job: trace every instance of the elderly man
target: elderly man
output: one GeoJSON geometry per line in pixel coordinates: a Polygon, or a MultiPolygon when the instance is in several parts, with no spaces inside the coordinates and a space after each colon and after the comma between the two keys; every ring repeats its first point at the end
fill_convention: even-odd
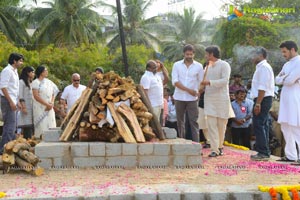
{"type": "Polygon", "coordinates": [[[229,96],[229,81],[231,70],[230,65],[226,62],[220,59],[220,50],[218,46],[210,46],[205,49],[205,57],[208,63],[209,63],[206,67],[206,78],[200,83],[205,87],[204,104],[204,112],[207,117],[208,135],[210,140],[211,148],[211,152],[208,157],[216,157],[223,154],[223,146],[225,135],[226,127],[228,119],[235,116],[232,109],[229,96]]]}
{"type": "Polygon", "coordinates": [[[175,91],[173,96],[175,100],[175,104],[177,119],[178,133],[180,138],[186,138],[185,123],[186,117],[185,119],[186,113],[188,117],[192,135],[192,140],[199,143],[199,127],[197,122],[199,113],[198,106],[198,92],[200,85],[201,80],[202,82],[204,72],[202,64],[194,60],[195,50],[193,46],[188,43],[183,49],[183,59],[174,63],[172,70],[172,83],[175,87],[175,91]]]}
{"type": "Polygon", "coordinates": [[[255,155],[251,155],[251,160],[260,161],[266,161],[270,158],[269,139],[269,112],[272,105],[272,100],[274,95],[274,91],[275,87],[273,70],[269,63],[266,61],[267,56],[267,52],[265,48],[259,47],[254,51],[253,61],[256,65],[256,69],[253,76],[252,80],[251,95],[254,101],[253,116],[253,128],[256,138],[255,145],[255,149],[258,153],[255,155]]]}
{"type": "Polygon", "coordinates": [[[154,114],[156,115],[157,119],[160,119],[161,111],[163,107],[163,85],[161,77],[156,74],[157,70],[157,63],[153,60],[149,60],[146,65],[146,70],[144,74],[141,78],[140,83],[143,87],[143,88],[149,99],[153,109],[154,114]]]}
{"type": "Polygon", "coordinates": [[[81,95],[82,93],[86,88],[86,86],[80,84],[80,76],[78,73],[74,73],[72,76],[72,84],[71,84],[65,88],[61,96],[61,103],[64,107],[65,104],[67,104],[67,112],[69,112],[71,108],[76,101],[81,95]]]}
{"type": "Polygon", "coordinates": [[[288,61],[284,65],[281,71],[276,77],[276,84],[279,84],[283,86],[281,91],[279,112],[278,121],[281,125],[281,129],[283,133],[286,142],[285,149],[284,148],[286,157],[282,157],[280,161],[287,161],[289,162],[298,160],[298,163],[300,163],[299,159],[300,155],[299,151],[297,153],[296,143],[299,150],[300,144],[300,57],[297,52],[298,48],[295,42],[291,41],[284,41],[280,46],[283,57],[288,61]]]}

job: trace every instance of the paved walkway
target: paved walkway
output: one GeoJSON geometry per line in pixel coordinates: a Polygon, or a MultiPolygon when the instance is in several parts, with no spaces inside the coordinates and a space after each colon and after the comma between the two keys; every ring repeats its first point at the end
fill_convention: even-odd
{"type": "Polygon", "coordinates": [[[270,199],[269,194],[258,192],[257,185],[275,186],[280,185],[293,185],[300,184],[300,167],[290,165],[289,163],[281,163],[275,162],[276,157],[272,157],[270,162],[255,162],[250,160],[249,156],[255,152],[247,151],[237,150],[227,146],[224,151],[226,155],[215,158],[208,158],[209,150],[203,149],[203,166],[198,168],[188,169],[155,168],[151,169],[144,168],[132,169],[54,169],[45,171],[45,174],[39,177],[35,177],[24,172],[13,170],[8,174],[0,175],[0,192],[5,192],[7,196],[3,199],[105,199],[114,200],[139,199],[143,200],[162,199],[168,200],[209,199],[214,199],[218,200],[227,199],[270,199]]]}

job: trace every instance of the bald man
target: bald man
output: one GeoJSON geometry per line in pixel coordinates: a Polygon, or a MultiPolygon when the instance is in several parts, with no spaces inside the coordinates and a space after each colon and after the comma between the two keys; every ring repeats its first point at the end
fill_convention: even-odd
{"type": "Polygon", "coordinates": [[[69,111],[78,98],[80,97],[82,93],[86,88],[86,86],[80,84],[80,76],[78,73],[74,73],[72,76],[72,84],[71,84],[66,87],[65,88],[61,96],[61,104],[63,104],[63,105],[67,104],[67,112],[69,112],[69,111]]]}

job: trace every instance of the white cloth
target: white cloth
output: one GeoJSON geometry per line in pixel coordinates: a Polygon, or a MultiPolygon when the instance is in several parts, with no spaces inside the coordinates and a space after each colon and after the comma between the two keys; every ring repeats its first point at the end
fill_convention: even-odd
{"type": "Polygon", "coordinates": [[[300,144],[300,131],[299,127],[289,125],[285,123],[282,123],[281,125],[281,129],[283,133],[286,144],[285,147],[285,154],[288,159],[293,160],[298,160],[300,156],[300,153],[297,153],[296,142],[299,148],[300,144]]]}
{"type": "Polygon", "coordinates": [[[61,96],[61,100],[62,99],[66,100],[67,104],[67,112],[69,112],[71,108],[74,104],[79,97],[80,99],[80,97],[82,93],[86,88],[86,86],[79,84],[79,86],[78,87],[74,87],[72,83],[71,85],[67,86],[64,90],[61,96]]]}
{"type": "Polygon", "coordinates": [[[175,104],[171,103],[173,102],[168,102],[168,114],[167,121],[174,122],[178,121],[177,120],[176,111],[175,104]]]}
{"type": "Polygon", "coordinates": [[[17,69],[13,68],[14,67],[9,64],[2,70],[1,74],[0,83],[0,93],[3,97],[4,95],[1,89],[4,88],[6,88],[11,99],[15,104],[17,104],[19,92],[19,78],[18,74],[17,69]]]}
{"type": "Polygon", "coordinates": [[[204,109],[205,115],[210,116],[226,119],[230,118],[235,117],[231,104],[229,96],[229,81],[231,69],[229,64],[224,61],[219,59],[215,62],[213,66],[209,67],[207,72],[206,79],[210,81],[210,85],[205,86],[204,105],[204,109]]]}
{"type": "MultiPolygon", "coordinates": [[[[180,60],[180,61],[175,62],[172,69],[172,83],[174,86],[176,82],[179,82],[184,86],[188,88],[198,92],[200,84],[203,78],[204,73],[202,64],[196,61],[192,61],[194,62],[188,67],[185,65],[184,60],[180,60]]],[[[187,92],[175,87],[174,95],[173,96],[175,100],[184,101],[195,101],[199,98],[191,95],[187,92]]]]}
{"type": "Polygon", "coordinates": [[[300,82],[299,84],[300,76],[300,56],[298,55],[286,63],[284,65],[281,71],[275,80],[277,85],[283,85],[281,92],[280,99],[280,106],[278,119],[278,123],[286,123],[292,126],[297,126],[300,130],[300,82]]]}
{"type": "Polygon", "coordinates": [[[275,86],[274,79],[274,75],[273,70],[269,63],[265,60],[263,60],[256,65],[256,69],[253,76],[251,88],[251,98],[253,99],[258,97],[258,93],[260,89],[261,90],[265,91],[265,97],[268,96],[274,96],[275,86]]]}
{"type": "Polygon", "coordinates": [[[161,106],[162,109],[163,103],[163,86],[161,78],[157,75],[156,75],[149,71],[145,71],[144,75],[141,78],[140,83],[143,87],[145,90],[149,90],[147,92],[149,100],[150,100],[152,107],[161,106]]]}
{"type": "Polygon", "coordinates": [[[25,102],[26,109],[27,113],[26,114],[20,111],[18,112],[17,123],[18,127],[20,126],[29,125],[33,125],[33,97],[31,85],[30,83],[30,87],[28,87],[26,86],[24,81],[22,79],[18,81],[20,86],[19,89],[19,99],[23,99],[25,102]]]}
{"type": "Polygon", "coordinates": [[[200,107],[198,107],[199,113],[197,123],[198,121],[199,129],[206,129],[208,128],[207,121],[207,117],[204,112],[204,109],[200,107]]]}
{"type": "MultiPolygon", "coordinates": [[[[38,138],[43,134],[43,131],[47,130],[50,128],[55,128],[56,126],[56,122],[54,108],[49,111],[45,111],[46,107],[38,102],[34,99],[33,102],[33,109],[34,125],[35,133],[34,131],[34,136],[38,138]]],[[[40,97],[45,101],[51,103],[53,95],[54,96],[55,96],[58,89],[56,85],[50,80],[46,78],[44,78],[41,82],[39,79],[35,79],[32,83],[32,88],[33,90],[37,90],[40,97]]]]}

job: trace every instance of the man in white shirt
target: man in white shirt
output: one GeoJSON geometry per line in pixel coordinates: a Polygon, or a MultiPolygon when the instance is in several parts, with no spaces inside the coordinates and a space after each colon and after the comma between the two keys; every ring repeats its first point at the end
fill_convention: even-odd
{"type": "Polygon", "coordinates": [[[201,83],[205,88],[204,103],[204,112],[207,118],[208,137],[210,141],[211,152],[208,157],[215,157],[223,155],[223,146],[226,128],[227,123],[229,118],[234,117],[234,113],[231,106],[229,95],[229,82],[231,70],[229,63],[226,62],[220,59],[220,50],[218,46],[210,46],[205,49],[205,57],[208,64],[205,69],[206,76],[201,83]]]}
{"type": "Polygon", "coordinates": [[[300,144],[300,57],[297,52],[298,48],[295,42],[291,41],[284,41],[280,46],[282,54],[288,62],[285,63],[280,73],[275,77],[276,84],[283,86],[281,91],[279,112],[278,121],[281,125],[281,129],[283,133],[286,142],[285,151],[285,156],[279,161],[297,161],[297,159],[299,164],[300,154],[299,150],[300,144]],[[298,147],[298,151],[297,153],[296,143],[298,147]]]}
{"type": "Polygon", "coordinates": [[[270,158],[269,139],[269,124],[268,120],[269,116],[269,112],[272,105],[272,98],[273,100],[275,86],[274,81],[274,75],[273,70],[269,63],[268,63],[266,59],[267,55],[267,52],[265,48],[259,47],[254,51],[253,61],[256,65],[256,69],[253,76],[252,81],[251,93],[251,97],[254,101],[253,116],[253,128],[256,138],[255,149],[258,153],[255,155],[251,155],[251,160],[260,161],[265,161],[270,158]]]}
{"type": "Polygon", "coordinates": [[[142,85],[145,92],[149,99],[153,109],[153,111],[158,120],[160,119],[161,111],[163,107],[163,85],[161,77],[156,74],[157,67],[157,63],[153,60],[149,60],[146,65],[146,70],[142,77],[141,76],[140,84],[142,85]]]}
{"type": "Polygon", "coordinates": [[[74,73],[72,76],[72,84],[66,87],[63,92],[61,96],[61,104],[63,105],[67,104],[67,112],[69,112],[71,108],[74,104],[79,97],[80,99],[80,97],[82,93],[86,88],[86,86],[80,84],[80,76],[78,73],[74,73]]]}
{"type": "Polygon", "coordinates": [[[10,141],[16,138],[15,134],[16,126],[16,114],[18,98],[19,90],[19,78],[17,70],[23,63],[24,58],[23,55],[16,53],[11,53],[8,60],[8,65],[2,70],[0,82],[1,108],[3,116],[3,126],[2,139],[0,145],[0,154],[2,154],[4,145],[10,141]]]}
{"type": "Polygon", "coordinates": [[[185,114],[187,113],[189,119],[189,123],[191,128],[192,140],[199,143],[199,127],[197,121],[199,112],[198,109],[198,91],[204,74],[203,70],[203,66],[198,62],[193,60],[195,52],[194,46],[187,44],[183,49],[184,59],[179,61],[175,62],[172,69],[172,83],[175,87],[174,95],[176,112],[177,116],[177,120],[178,132],[180,138],[186,138],[185,125],[185,114]]]}

